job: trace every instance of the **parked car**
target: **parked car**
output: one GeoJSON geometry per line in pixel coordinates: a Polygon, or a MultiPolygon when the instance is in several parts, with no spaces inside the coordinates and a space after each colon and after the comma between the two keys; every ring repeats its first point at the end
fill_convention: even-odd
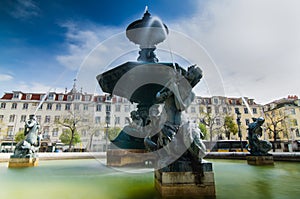
{"type": "Polygon", "coordinates": [[[0,152],[5,153],[9,153],[13,152],[16,146],[17,142],[9,141],[2,141],[0,145],[0,152]]]}

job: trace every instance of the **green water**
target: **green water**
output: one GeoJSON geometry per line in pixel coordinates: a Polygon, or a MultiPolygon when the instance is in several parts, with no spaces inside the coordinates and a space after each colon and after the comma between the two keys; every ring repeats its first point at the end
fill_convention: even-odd
{"type": "MultiPolygon", "coordinates": [[[[66,199],[145,199],[159,198],[154,189],[153,178],[153,174],[150,169],[140,173],[128,173],[109,168],[97,160],[62,160],[58,161],[40,161],[39,166],[34,168],[12,169],[7,169],[7,163],[0,163],[0,199],[27,199],[32,198],[51,199],[55,198],[66,199]]],[[[212,160],[215,173],[217,199],[254,198],[271,199],[300,198],[300,163],[292,163],[276,162],[275,166],[250,166],[244,161],[212,160]]]]}

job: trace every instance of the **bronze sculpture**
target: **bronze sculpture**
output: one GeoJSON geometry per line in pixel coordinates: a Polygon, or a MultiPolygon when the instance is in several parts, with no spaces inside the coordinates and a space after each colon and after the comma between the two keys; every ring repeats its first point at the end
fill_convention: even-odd
{"type": "Polygon", "coordinates": [[[40,137],[38,134],[38,133],[40,126],[37,120],[35,115],[30,115],[28,120],[25,123],[25,127],[24,132],[25,138],[24,140],[17,143],[14,153],[11,157],[12,158],[26,158],[35,157],[36,154],[35,154],[38,149],[40,145],[40,137]]]}
{"type": "Polygon", "coordinates": [[[247,148],[251,155],[268,155],[268,151],[270,151],[272,147],[271,143],[265,140],[260,140],[260,138],[262,135],[262,127],[261,127],[265,120],[263,117],[258,117],[260,118],[253,118],[253,123],[250,123],[248,126],[248,143],[247,148]]]}
{"type": "Polygon", "coordinates": [[[115,95],[127,98],[131,102],[137,104],[137,110],[133,110],[130,115],[129,124],[123,128],[119,135],[113,140],[111,148],[132,150],[133,149],[143,150],[147,149],[158,158],[157,163],[157,169],[171,170],[176,167],[176,171],[187,171],[196,170],[191,165],[201,164],[201,159],[204,157],[206,148],[201,139],[201,131],[197,126],[188,122],[184,116],[184,112],[192,102],[195,96],[192,90],[202,78],[202,73],[201,69],[193,65],[186,70],[177,63],[173,63],[157,62],[159,61],[154,52],[157,44],[165,40],[169,32],[167,26],[158,19],[151,16],[147,9],[142,18],[131,23],[126,30],[126,35],[129,40],[140,46],[139,56],[136,62],[126,62],[116,67],[97,76],[97,79],[103,91],[115,95]],[[161,113],[159,111],[159,105],[163,109],[161,113]],[[173,164],[176,160],[180,161],[173,164]]]}

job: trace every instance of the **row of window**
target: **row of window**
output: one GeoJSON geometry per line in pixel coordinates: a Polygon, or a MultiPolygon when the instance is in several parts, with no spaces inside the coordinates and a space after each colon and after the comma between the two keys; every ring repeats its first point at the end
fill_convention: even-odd
{"type": "MultiPolygon", "coordinates": [[[[9,116],[9,122],[16,122],[16,118],[17,116],[13,114],[9,116]]],[[[120,125],[120,118],[119,116],[115,116],[114,119],[114,124],[116,125],[120,125]]],[[[44,119],[44,123],[50,123],[51,121],[51,117],[50,115],[46,115],[44,119]]],[[[95,122],[96,124],[100,124],[101,122],[101,118],[100,116],[96,116],[95,118],[95,122]]],[[[25,122],[26,120],[27,115],[21,115],[20,120],[20,122],[25,122]]],[[[54,122],[57,122],[61,120],[60,116],[54,116],[54,122]]],[[[40,115],[37,115],[36,117],[38,122],[41,123],[42,119],[40,115]]],[[[0,122],[3,122],[4,116],[5,115],[0,115],[0,122]]],[[[82,122],[89,122],[89,119],[84,117],[82,122]]],[[[108,120],[107,118],[105,122],[109,124],[111,123],[110,120],[110,116],[108,120]]],[[[126,124],[128,123],[126,119],[124,117],[124,123],[126,124]]],[[[67,120],[69,119],[64,119],[67,120]]]]}
{"type": "MultiPolygon", "coordinates": [[[[91,101],[93,96],[91,95],[83,95],[80,93],[77,93],[69,95],[59,94],[58,95],[57,100],[59,101],[63,101],[65,97],[66,96],[66,100],[69,101],[87,101],[85,102],[91,101]]],[[[41,98],[38,100],[43,100],[45,97],[47,101],[48,100],[55,100],[57,94],[53,93],[50,93],[46,96],[45,94],[41,94],[39,98],[41,98]]],[[[112,99],[110,95],[106,95],[108,96],[96,96],[95,99],[98,103],[99,102],[111,101],[112,99]]],[[[116,97],[115,100],[120,103],[125,102],[125,103],[129,101],[128,100],[124,98],[118,97],[116,97]]],[[[17,92],[14,92],[13,95],[13,99],[20,99],[21,97],[21,93],[17,92]]],[[[28,100],[29,100],[32,98],[32,94],[24,94],[26,95],[25,99],[28,100]]]]}
{"type": "MultiPolygon", "coordinates": [[[[220,99],[216,98],[207,99],[203,98],[205,99],[197,99],[198,104],[199,103],[206,104],[210,104],[212,103],[216,105],[221,104],[227,104],[229,103],[233,105],[240,104],[240,99],[220,99]],[[228,100],[228,102],[226,101],[228,100]]],[[[254,100],[252,99],[248,99],[247,102],[249,105],[253,105],[254,104],[254,100]]],[[[244,104],[244,102],[241,103],[244,104]]]]}
{"type": "MultiPolygon", "coordinates": [[[[227,107],[222,107],[222,112],[226,114],[230,112],[227,107]]],[[[213,107],[210,106],[206,107],[206,113],[212,113],[212,108],[213,107]]],[[[196,108],[195,106],[191,106],[190,108],[190,112],[192,113],[196,113],[196,108]]],[[[257,114],[257,108],[256,107],[252,108],[252,114],[257,114]]],[[[219,108],[215,108],[215,110],[214,108],[215,114],[219,114],[220,112],[219,108]]],[[[249,110],[248,108],[244,108],[244,114],[249,114],[249,110]]],[[[240,110],[240,108],[235,108],[235,113],[239,112],[240,110]]],[[[204,112],[203,108],[201,106],[200,108],[200,112],[204,112]]]]}
{"type": "MultiPolygon", "coordinates": [[[[72,101],[73,99],[76,100],[81,100],[81,98],[85,101],[89,101],[91,100],[91,96],[89,95],[85,95],[83,96],[79,93],[77,93],[73,95],[67,95],[67,99],[68,101],[72,101]]],[[[50,93],[49,95],[48,93],[47,100],[55,100],[55,95],[54,93],[50,93]]],[[[20,93],[15,92],[14,94],[13,92],[13,99],[20,99],[21,96],[20,93]]],[[[59,101],[63,101],[65,95],[58,95],[58,99],[59,101]]],[[[26,94],[26,100],[30,100],[32,96],[32,94],[26,94]]],[[[40,95],[40,100],[44,100],[42,99],[45,98],[45,94],[41,94],[43,95],[40,95]]]]}
{"type": "MultiPolygon", "coordinates": [[[[115,116],[114,119],[114,124],[116,125],[120,125],[120,118],[119,116],[115,116]]],[[[50,115],[46,115],[44,119],[44,123],[50,123],[51,121],[51,117],[50,115]]],[[[295,119],[290,119],[290,125],[293,126],[297,126],[298,124],[297,120],[295,119]]],[[[15,114],[9,116],[9,122],[15,122],[16,116],[15,114]]],[[[95,122],[96,124],[100,124],[101,122],[101,118],[100,116],[96,116],[95,118],[95,122]]],[[[21,115],[20,120],[20,122],[25,122],[26,120],[27,115],[21,115]]],[[[60,116],[54,116],[54,122],[56,122],[60,120],[60,116]]],[[[108,118],[106,118],[105,122],[109,124],[111,123],[110,118],[109,116],[108,118]]],[[[41,117],[42,116],[38,115],[36,116],[39,123],[41,122],[41,117]]],[[[217,118],[216,120],[216,124],[219,125],[221,125],[220,119],[217,118]]],[[[245,119],[245,123],[247,126],[250,122],[250,119],[245,119]]],[[[3,122],[4,116],[5,115],[0,115],[0,122],[3,122]]],[[[81,122],[88,122],[90,121],[86,118],[81,122]]],[[[126,124],[129,122],[125,118],[124,123],[126,124]]]]}
{"type": "MultiPolygon", "coordinates": [[[[55,110],[59,110],[58,111],[62,110],[62,104],[58,103],[57,104],[47,103],[46,106],[46,110],[52,110],[54,107],[55,105],[55,110]]],[[[115,112],[121,112],[121,104],[115,104],[115,112]]],[[[126,112],[130,112],[131,107],[128,103],[128,105],[124,105],[124,111],[126,112]]],[[[96,107],[96,111],[98,112],[102,111],[102,104],[97,104],[96,107]]],[[[65,104],[64,110],[71,110],[71,103],[66,103],[68,104],[65,104]]],[[[110,112],[111,110],[111,105],[107,104],[105,107],[106,112],[110,112]]],[[[81,104],[76,104],[75,102],[74,106],[74,110],[80,110],[80,108],[81,104]]],[[[23,105],[22,109],[27,110],[29,106],[29,104],[27,103],[23,103],[23,105]]],[[[89,105],[87,104],[83,104],[83,110],[86,111],[89,109],[89,105]]],[[[12,103],[11,108],[12,109],[17,109],[18,104],[16,103],[12,103]]],[[[2,103],[1,104],[1,108],[4,109],[6,108],[6,103],[4,102],[2,103]]],[[[41,110],[43,109],[43,105],[44,104],[40,105],[39,110],[41,110]]],[[[36,105],[35,103],[34,105],[36,105]]]]}
{"type": "MultiPolygon", "coordinates": [[[[243,108],[244,110],[244,114],[249,114],[249,109],[247,108],[243,108]]],[[[257,108],[252,108],[252,114],[257,114],[257,108]]],[[[235,113],[241,112],[240,111],[240,109],[239,108],[235,108],[235,113]]]]}
{"type": "MultiPolygon", "coordinates": [[[[221,119],[220,118],[216,118],[215,120],[215,124],[218,126],[222,125],[221,124],[221,119]]],[[[249,125],[250,123],[250,119],[245,119],[245,125],[249,125]]],[[[194,122],[196,121],[195,119],[194,122]]]]}
{"type": "MultiPolygon", "coordinates": [[[[46,110],[52,110],[54,106],[54,104],[50,103],[47,103],[46,106],[46,110]]],[[[115,104],[115,112],[121,112],[121,104],[115,104]]],[[[62,104],[59,103],[55,105],[55,110],[62,110],[62,104]]],[[[102,104],[97,104],[96,107],[96,111],[98,112],[102,111],[102,104]]],[[[68,104],[65,104],[64,110],[71,110],[71,103],[66,103],[68,104]]],[[[129,105],[124,105],[124,111],[126,112],[130,112],[130,105],[128,104],[129,105]]],[[[110,112],[111,110],[111,105],[107,104],[105,107],[106,112],[110,112]]],[[[74,106],[74,110],[80,110],[80,108],[81,104],[76,104],[75,102],[74,106]]],[[[190,112],[192,113],[196,113],[196,108],[195,106],[191,106],[190,108],[190,112]]],[[[12,103],[11,108],[12,109],[17,109],[17,103],[12,103]]],[[[89,108],[88,104],[83,104],[83,110],[88,110],[89,108]]],[[[222,108],[223,113],[227,114],[228,113],[228,109],[225,107],[222,108]]],[[[211,113],[212,111],[212,107],[208,106],[207,109],[207,113],[211,113]]],[[[23,103],[23,109],[28,109],[28,103],[23,103]]],[[[2,103],[1,104],[1,108],[4,109],[6,108],[6,103],[4,102],[2,103]]],[[[248,108],[244,108],[244,114],[249,114],[249,110],[248,108]]],[[[257,108],[252,108],[252,112],[253,114],[257,114],[257,108]]],[[[219,110],[217,107],[215,110],[216,115],[217,114],[219,114],[219,110]]],[[[239,112],[240,111],[239,108],[235,108],[235,112],[239,112]]],[[[39,108],[39,110],[43,109],[43,103],[39,108]]]]}
{"type": "MultiPolygon", "coordinates": [[[[52,137],[58,137],[59,133],[59,128],[53,128],[51,133],[49,127],[45,127],[43,128],[42,137],[44,139],[50,139],[52,135],[52,137]]],[[[14,133],[14,126],[8,126],[7,131],[7,135],[5,135],[9,138],[13,138],[15,136],[14,133]]],[[[86,129],[82,129],[84,130],[81,130],[81,136],[84,137],[88,136],[88,131],[86,129]]],[[[17,132],[21,132],[24,131],[24,128],[19,128],[19,131],[17,132]]],[[[100,135],[101,133],[99,132],[101,132],[99,129],[97,133],[96,131],[96,135],[100,135]]],[[[85,139],[80,140],[82,141],[85,139]]],[[[1,128],[0,130],[1,132],[1,128]]]]}

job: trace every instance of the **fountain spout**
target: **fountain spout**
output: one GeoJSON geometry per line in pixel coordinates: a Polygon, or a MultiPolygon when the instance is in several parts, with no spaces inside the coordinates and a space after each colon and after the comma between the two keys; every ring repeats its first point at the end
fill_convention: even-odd
{"type": "Polygon", "coordinates": [[[156,63],[158,62],[158,58],[156,56],[154,52],[156,48],[156,45],[164,41],[165,40],[168,33],[168,29],[166,25],[162,23],[160,19],[152,17],[148,10],[148,7],[146,6],[144,14],[142,18],[133,22],[127,27],[126,31],[126,35],[129,40],[134,43],[140,46],[140,50],[139,54],[138,61],[148,62],[152,62],[156,63]]]}

